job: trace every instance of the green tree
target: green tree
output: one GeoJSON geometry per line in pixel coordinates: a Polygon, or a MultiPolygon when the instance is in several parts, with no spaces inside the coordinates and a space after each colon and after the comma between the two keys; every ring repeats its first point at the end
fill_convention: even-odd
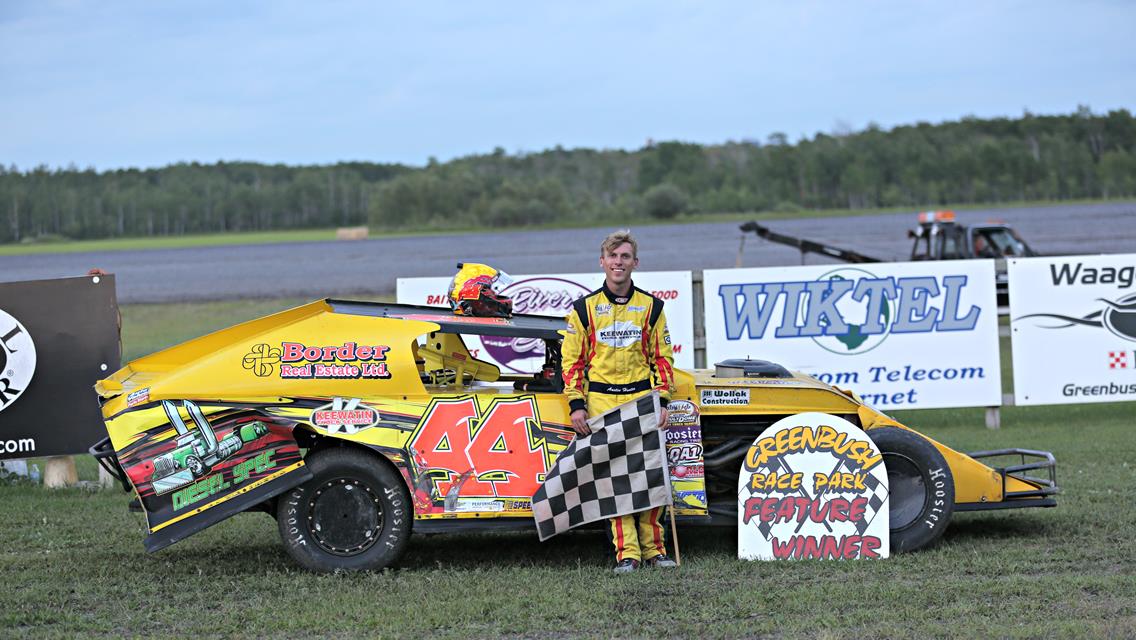
{"type": "Polygon", "coordinates": [[[689,206],[689,197],[678,187],[669,183],[663,183],[651,187],[644,195],[644,207],[648,216],[658,219],[670,219],[687,210],[689,206]]]}

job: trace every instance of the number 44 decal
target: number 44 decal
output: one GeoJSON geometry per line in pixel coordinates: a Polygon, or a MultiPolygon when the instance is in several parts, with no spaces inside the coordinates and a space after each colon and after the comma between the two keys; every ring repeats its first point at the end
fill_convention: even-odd
{"type": "Polygon", "coordinates": [[[460,490],[461,497],[531,497],[544,478],[552,460],[538,416],[536,404],[532,398],[493,399],[485,409],[480,409],[474,397],[432,400],[409,439],[409,447],[421,455],[435,484],[436,495],[446,495],[461,476],[469,474],[460,490]]]}

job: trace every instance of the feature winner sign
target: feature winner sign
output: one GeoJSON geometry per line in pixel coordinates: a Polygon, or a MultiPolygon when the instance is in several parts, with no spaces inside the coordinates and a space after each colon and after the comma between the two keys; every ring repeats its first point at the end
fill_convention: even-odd
{"type": "Polygon", "coordinates": [[[784,418],[776,423],[753,443],[744,460],[738,483],[738,554],[741,559],[834,559],[883,558],[889,555],[889,519],[888,478],[880,451],[864,432],[848,421],[828,414],[809,412],[784,418]]]}
{"type": "MultiPolygon", "coordinates": [[[[952,261],[716,270],[704,271],[706,345],[708,362],[747,356],[770,360],[817,377],[820,381],[857,392],[867,404],[883,410],[1001,405],[1001,390],[994,264],[991,260],[952,261]]],[[[715,404],[731,404],[729,397],[709,398],[715,404]]]]}
{"type": "MultiPolygon", "coordinates": [[[[501,292],[512,299],[515,313],[567,317],[573,301],[603,286],[604,273],[575,273],[577,274],[511,275],[513,282],[501,292]]],[[[669,272],[636,272],[633,279],[635,286],[663,300],[676,366],[686,368],[694,367],[693,312],[692,277],[689,271],[669,272]]],[[[544,362],[544,345],[540,339],[487,336],[466,337],[466,345],[474,357],[498,365],[505,372],[529,374],[539,372],[544,362]]],[[[397,279],[397,303],[404,304],[448,307],[446,291],[451,279],[446,277],[397,279]]]]}

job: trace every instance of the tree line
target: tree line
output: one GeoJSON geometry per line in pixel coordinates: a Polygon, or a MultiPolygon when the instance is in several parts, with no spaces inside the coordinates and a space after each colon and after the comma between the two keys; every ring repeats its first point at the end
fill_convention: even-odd
{"type": "Polygon", "coordinates": [[[1136,197],[1136,121],[1126,109],[1097,114],[1083,106],[1071,114],[988,119],[970,118],[938,124],[920,123],[885,130],[872,124],[862,131],[818,135],[791,143],[785,135],[713,145],[672,142],[651,143],[636,151],[553,148],[542,152],[507,154],[503,149],[420,167],[360,162],[298,167],[241,162],[177,164],[160,168],[110,170],[0,167],[0,243],[62,238],[80,239],[368,225],[375,229],[506,227],[557,222],[578,223],[670,218],[684,213],[891,207],[927,208],[945,204],[991,204],[1019,201],[1136,197]]]}

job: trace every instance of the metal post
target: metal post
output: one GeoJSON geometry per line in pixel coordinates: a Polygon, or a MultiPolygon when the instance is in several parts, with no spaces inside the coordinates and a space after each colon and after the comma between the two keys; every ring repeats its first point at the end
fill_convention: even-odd
{"type": "Polygon", "coordinates": [[[692,271],[693,320],[694,362],[695,368],[707,368],[704,306],[703,274],[702,270],[692,271]]]}

